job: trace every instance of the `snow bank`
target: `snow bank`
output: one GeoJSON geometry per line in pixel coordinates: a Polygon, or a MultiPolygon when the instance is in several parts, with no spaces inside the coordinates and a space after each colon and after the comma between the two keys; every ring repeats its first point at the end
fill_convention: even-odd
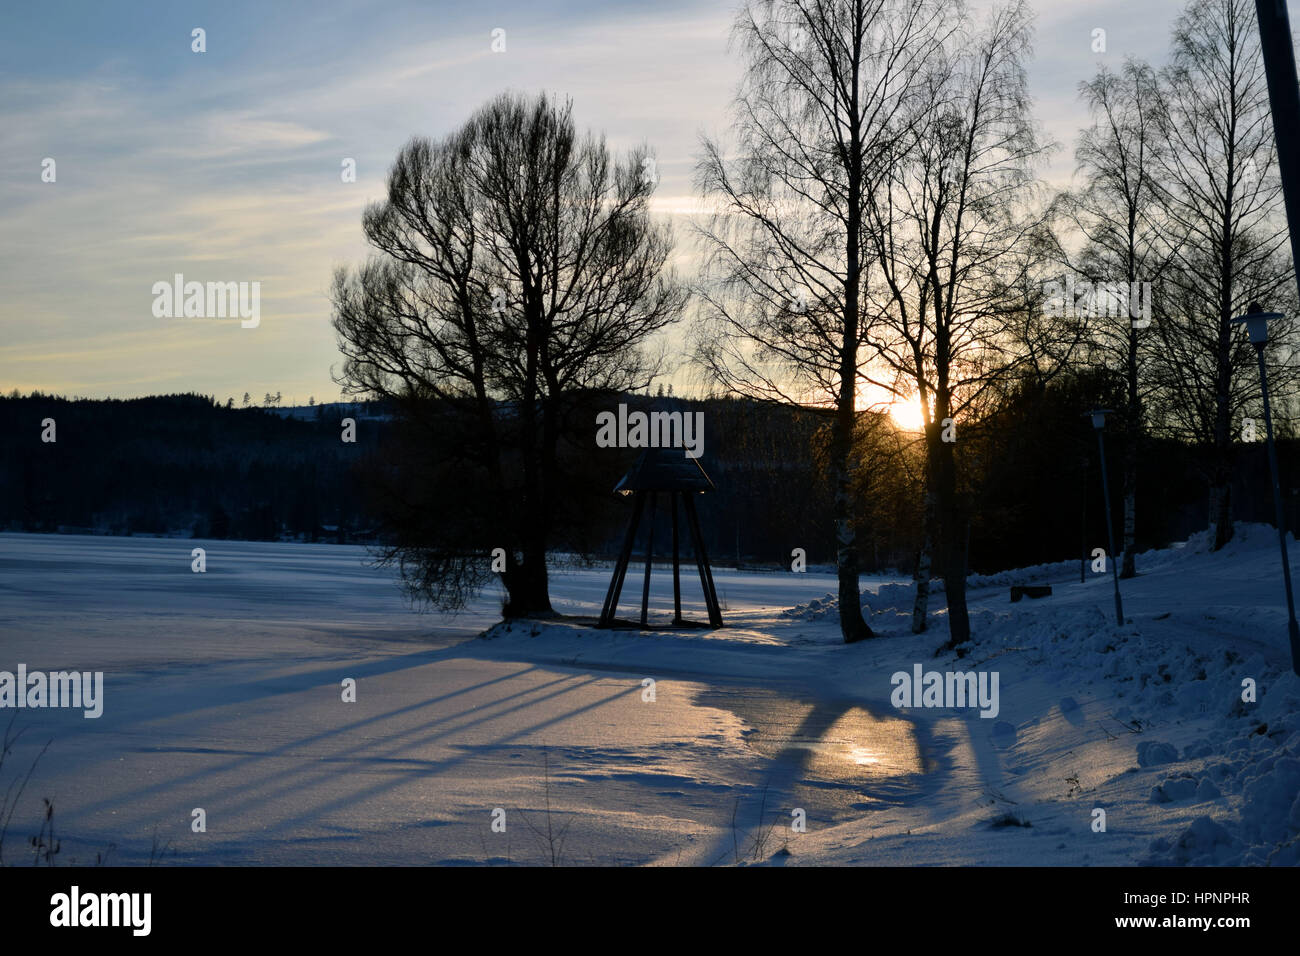
{"type": "MultiPolygon", "coordinates": [[[[1096,804],[1106,806],[1135,839],[1127,861],[1159,865],[1300,865],[1300,679],[1291,672],[1275,528],[1241,523],[1228,547],[1214,553],[1211,530],[1137,556],[1138,578],[1120,583],[1125,597],[1125,624],[1115,623],[1110,574],[1089,574],[1081,585],[1076,560],[970,577],[971,592],[1020,584],[1053,584],[1053,597],[1011,605],[1006,594],[970,594],[973,641],[957,650],[965,666],[997,666],[1003,674],[1004,697],[1036,681],[1057,690],[1058,711],[1071,723],[1083,723],[1076,697],[1089,704],[1088,732],[1108,745],[1108,755],[1095,757],[1096,804]]],[[[947,631],[942,582],[935,581],[928,637],[909,635],[915,584],[905,581],[864,587],[863,612],[883,639],[867,652],[886,657],[899,642],[929,641],[928,657],[947,631]]],[[[810,628],[836,628],[838,597],[831,592],[777,612],[776,619],[806,641],[810,628]]],[[[799,665],[878,684],[876,664],[846,670],[839,645],[829,640],[814,645],[821,657],[799,665]]],[[[1050,774],[1078,759],[1073,750],[1044,734],[1025,759],[1050,774]]],[[[1027,733],[1041,718],[1023,713],[989,732],[999,749],[1024,752],[1027,733]]]]}

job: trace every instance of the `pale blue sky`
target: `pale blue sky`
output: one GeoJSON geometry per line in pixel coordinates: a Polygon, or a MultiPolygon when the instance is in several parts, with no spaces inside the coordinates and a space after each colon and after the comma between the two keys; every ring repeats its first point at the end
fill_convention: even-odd
{"type": "MultiPolygon", "coordinates": [[[[360,211],[381,196],[388,163],[413,134],[442,136],[503,88],[571,95],[579,125],[602,131],[616,150],[647,141],[656,152],[662,178],[656,208],[679,219],[689,214],[698,135],[723,131],[739,68],[727,44],[735,3],[693,0],[646,3],[450,2],[122,2],[46,0],[7,8],[0,50],[0,387],[115,398],[186,390],[237,398],[281,390],[286,400],[337,398],[329,369],[339,361],[329,320],[328,286],[333,267],[363,258],[360,211]],[[237,321],[155,319],[150,286],[179,272],[192,281],[260,281],[262,321],[257,329],[243,329],[237,321]],[[357,183],[340,182],[342,158],[357,160],[357,183]],[[206,29],[207,53],[191,53],[191,29],[206,29]],[[40,181],[45,156],[57,161],[57,182],[40,181]],[[506,53],[490,51],[492,29],[506,30],[506,53]]],[[[1074,135],[1087,122],[1075,89],[1102,61],[1116,67],[1129,52],[1159,62],[1181,0],[1036,0],[1038,35],[1031,84],[1045,136],[1062,143],[1049,174],[1068,178],[1074,135]],[[1107,29],[1108,51],[1099,55],[1089,49],[1093,28],[1107,29]]],[[[684,221],[678,226],[683,266],[691,264],[684,221]]]]}

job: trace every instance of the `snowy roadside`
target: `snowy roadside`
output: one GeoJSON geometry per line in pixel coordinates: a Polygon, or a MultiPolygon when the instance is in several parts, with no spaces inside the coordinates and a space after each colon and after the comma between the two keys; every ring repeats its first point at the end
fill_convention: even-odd
{"type": "Polygon", "coordinates": [[[880,639],[850,646],[840,644],[832,596],[786,608],[780,580],[773,580],[770,605],[732,608],[723,631],[658,632],[598,631],[566,621],[502,623],[484,634],[489,655],[581,668],[609,668],[659,679],[675,677],[800,685],[809,696],[853,700],[874,719],[906,718],[926,760],[924,795],[886,805],[867,801],[859,817],[771,842],[773,863],[980,863],[1296,865],[1300,855],[1300,680],[1290,671],[1274,529],[1243,524],[1229,549],[1209,553],[1206,536],[1138,557],[1139,578],[1124,582],[1126,624],[1113,621],[1109,575],[1092,575],[1080,585],[1075,561],[971,580],[973,640],[960,655],[933,656],[946,635],[943,610],[932,614],[929,634],[910,634],[911,585],[885,584],[863,591],[880,639]],[[996,717],[949,708],[891,706],[892,675],[919,665],[928,670],[997,672],[1001,699],[996,717]],[[1052,583],[1053,597],[1009,604],[1007,584],[1052,583]]]}

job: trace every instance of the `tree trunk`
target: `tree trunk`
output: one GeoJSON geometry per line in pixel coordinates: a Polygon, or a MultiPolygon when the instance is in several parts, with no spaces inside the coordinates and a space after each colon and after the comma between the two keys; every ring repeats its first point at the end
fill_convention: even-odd
{"type": "MultiPolygon", "coordinates": [[[[1220,239],[1219,303],[1214,434],[1214,509],[1211,517],[1215,524],[1214,551],[1219,551],[1233,538],[1230,493],[1231,463],[1230,416],[1231,412],[1232,292],[1235,270],[1232,238],[1233,204],[1233,185],[1230,180],[1227,185],[1220,239]]],[[[1235,157],[1230,154],[1228,168],[1231,176],[1235,157]]]]}
{"type": "MultiPolygon", "coordinates": [[[[937,459],[935,471],[941,547],[941,564],[948,612],[950,635],[944,649],[951,649],[968,641],[971,634],[966,598],[966,558],[963,521],[956,486],[955,443],[936,440],[931,444],[937,459]]],[[[938,439],[938,427],[934,426],[935,438],[938,439]]]]}
{"type": "Polygon", "coordinates": [[[1214,484],[1211,490],[1211,513],[1210,518],[1215,527],[1215,536],[1213,550],[1219,550],[1228,544],[1233,536],[1229,479],[1226,467],[1216,464],[1214,471],[1214,484]]]}
{"type": "Polygon", "coordinates": [[[1214,436],[1214,457],[1211,519],[1215,526],[1215,536],[1213,550],[1218,551],[1228,544],[1234,533],[1231,508],[1230,484],[1231,480],[1230,403],[1229,391],[1231,374],[1228,335],[1226,331],[1221,336],[1214,436]]]}
{"type": "Polygon", "coordinates": [[[922,521],[922,540],[914,577],[916,588],[911,629],[914,634],[922,633],[927,630],[927,622],[931,578],[933,571],[933,539],[936,510],[935,498],[931,482],[927,480],[922,521]]]}
{"type": "MultiPolygon", "coordinates": [[[[1130,302],[1127,359],[1127,376],[1126,442],[1123,460],[1123,523],[1122,550],[1123,554],[1120,577],[1126,579],[1136,577],[1135,552],[1137,466],[1138,450],[1142,432],[1142,416],[1138,385],[1137,332],[1131,316],[1132,307],[1130,302]]],[[[1130,290],[1135,279],[1130,268],[1130,290]]]]}
{"type": "Polygon", "coordinates": [[[549,586],[545,543],[531,527],[526,534],[522,562],[514,563],[512,559],[507,559],[507,572],[501,577],[507,592],[507,599],[503,609],[503,616],[509,618],[553,613],[549,598],[549,586]]]}
{"type": "Polygon", "coordinates": [[[862,616],[860,595],[859,566],[849,484],[850,440],[853,417],[853,392],[851,388],[847,391],[847,415],[845,410],[846,396],[842,393],[833,436],[834,502],[834,519],[837,548],[838,598],[841,632],[845,644],[875,636],[862,616]]]}
{"type": "MultiPolygon", "coordinates": [[[[849,441],[842,424],[837,423],[835,431],[835,512],[836,568],[840,580],[840,631],[846,645],[874,636],[862,615],[862,597],[859,591],[857,534],[853,526],[852,498],[849,493],[849,441]]],[[[851,391],[849,401],[853,401],[851,391]]]]}
{"type": "MultiPolygon", "coordinates": [[[[843,330],[839,358],[840,362],[835,426],[833,431],[834,519],[836,536],[840,626],[844,643],[851,643],[874,636],[861,611],[858,552],[849,479],[852,447],[856,421],[857,365],[859,342],[862,223],[861,190],[863,177],[860,130],[854,122],[850,138],[850,153],[847,168],[848,205],[845,239],[846,267],[842,318],[843,330]]],[[[857,76],[860,63],[853,58],[850,114],[856,117],[858,91],[857,76]]]]}
{"type": "Polygon", "coordinates": [[[550,612],[546,558],[547,527],[545,522],[548,461],[546,446],[553,425],[549,403],[539,402],[537,338],[530,323],[525,387],[521,411],[522,430],[523,486],[521,499],[522,543],[522,562],[507,587],[509,597],[502,613],[507,617],[519,617],[550,612]],[[542,403],[542,428],[538,430],[538,407],[542,403]],[[542,434],[540,443],[536,437],[540,430],[542,434]]]}

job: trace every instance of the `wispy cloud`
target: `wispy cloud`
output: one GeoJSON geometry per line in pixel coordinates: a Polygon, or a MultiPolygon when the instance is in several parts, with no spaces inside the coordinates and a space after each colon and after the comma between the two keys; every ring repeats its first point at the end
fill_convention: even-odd
{"type": "MultiPolygon", "coordinates": [[[[326,294],[332,268],[366,256],[359,220],[366,203],[382,198],[387,167],[399,146],[413,134],[443,136],[486,99],[505,89],[546,90],[573,97],[579,123],[602,132],[618,151],[648,142],[655,151],[662,183],[653,208],[678,224],[678,268],[691,265],[687,220],[702,211],[691,185],[699,132],[722,130],[740,68],[727,46],[734,4],[712,0],[642,3],[491,2],[471,5],[396,2],[259,4],[245,1],[190,8],[155,1],[125,7],[88,0],[16,9],[0,42],[0,137],[7,162],[0,181],[1,385],[129,396],[157,390],[331,396],[330,365],[337,362],[326,294]],[[177,272],[201,281],[262,281],[264,322],[254,330],[155,319],[149,288],[177,272]],[[190,53],[190,28],[208,29],[208,53],[190,53]],[[42,158],[57,160],[57,183],[40,182],[42,158]],[[507,53],[491,53],[491,30],[507,30],[507,53]],[[356,160],[357,183],[340,181],[342,159],[356,160]]],[[[1038,58],[1031,78],[1046,135],[1065,144],[1050,173],[1064,180],[1073,168],[1069,147],[1084,118],[1075,89],[1102,61],[1117,65],[1126,52],[1160,60],[1179,1],[1040,0],[1038,58]],[[1108,30],[1108,51],[1102,58],[1090,50],[1092,28],[1108,30]]]]}

